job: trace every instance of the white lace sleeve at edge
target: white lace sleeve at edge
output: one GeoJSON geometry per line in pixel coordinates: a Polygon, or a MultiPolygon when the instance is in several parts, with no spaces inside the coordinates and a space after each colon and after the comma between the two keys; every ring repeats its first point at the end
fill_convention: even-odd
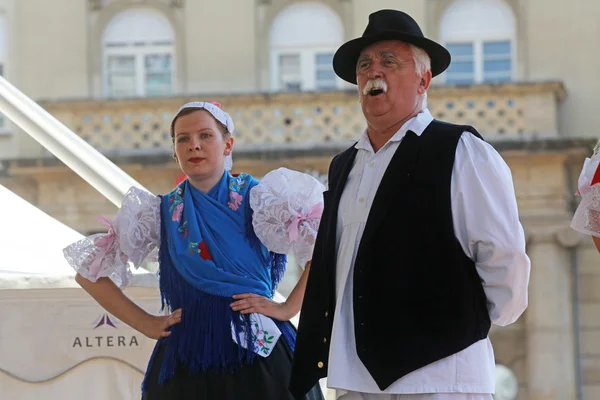
{"type": "Polygon", "coordinates": [[[253,211],[253,225],[256,235],[269,250],[281,254],[293,254],[301,268],[311,259],[323,207],[323,193],[326,187],[312,176],[284,168],[280,168],[268,173],[250,192],[250,204],[253,211]]]}
{"type": "Polygon", "coordinates": [[[63,251],[66,261],[83,277],[93,282],[102,277],[109,277],[118,287],[123,288],[127,286],[132,276],[129,263],[138,268],[144,260],[156,261],[160,242],[160,198],[140,189],[133,187],[126,193],[121,207],[118,211],[113,221],[105,220],[109,228],[108,233],[91,235],[66,247],[63,251]]]}
{"type": "Polygon", "coordinates": [[[600,156],[596,155],[591,158],[586,158],[578,182],[578,191],[581,197],[581,201],[572,220],[571,227],[575,230],[584,234],[600,237],[600,183],[591,185],[592,180],[599,166],[600,160],[600,156]]]}

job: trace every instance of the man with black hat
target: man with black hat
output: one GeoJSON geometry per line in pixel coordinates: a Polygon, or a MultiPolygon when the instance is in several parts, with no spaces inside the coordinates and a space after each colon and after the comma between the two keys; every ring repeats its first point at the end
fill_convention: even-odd
{"type": "Polygon", "coordinates": [[[417,23],[409,15],[392,9],[372,13],[363,36],[343,44],[334,56],[333,67],[339,77],[358,86],[359,98],[368,127],[355,145],[333,158],[329,171],[329,189],[324,194],[325,204],[300,317],[291,387],[297,397],[305,393],[321,378],[328,376],[328,387],[335,389],[338,400],[490,400],[495,388],[495,360],[488,334],[492,323],[503,326],[513,323],[526,309],[530,262],[525,252],[525,236],[519,218],[510,169],[496,151],[470,126],[459,126],[435,120],[426,108],[426,96],[432,77],[440,74],[450,65],[450,55],[444,47],[424,37],[417,23]]]}

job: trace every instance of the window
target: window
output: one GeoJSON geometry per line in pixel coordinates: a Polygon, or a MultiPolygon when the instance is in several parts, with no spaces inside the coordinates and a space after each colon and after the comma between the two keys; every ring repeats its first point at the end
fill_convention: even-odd
{"type": "Polygon", "coordinates": [[[279,87],[286,91],[302,91],[302,79],[300,61],[300,54],[279,54],[279,87]]]}
{"type": "Polygon", "coordinates": [[[172,58],[170,54],[152,54],[150,55],[146,55],[144,60],[145,64],[145,83],[144,81],[147,96],[163,96],[171,93],[172,83],[172,72],[173,68],[172,63],[172,58]]]}
{"type": "Polygon", "coordinates": [[[171,95],[174,91],[175,77],[174,46],[174,33],[168,20],[158,12],[148,9],[130,9],[116,16],[108,25],[104,33],[104,92],[106,97],[146,97],[171,95]]]}
{"type": "Polygon", "coordinates": [[[452,62],[446,72],[441,76],[444,81],[449,84],[493,83],[513,81],[515,73],[515,51],[514,46],[516,34],[514,14],[508,5],[502,0],[456,0],[446,11],[441,20],[440,33],[442,42],[452,55],[452,62]]]}
{"type": "Polygon", "coordinates": [[[136,56],[118,55],[107,55],[107,81],[109,97],[133,96],[137,93],[136,86],[136,56]]]}
{"type": "MultiPolygon", "coordinates": [[[[6,18],[4,14],[0,14],[0,76],[5,77],[5,66],[8,54],[7,25],[6,18]]],[[[0,113],[0,135],[9,133],[9,131],[7,118],[0,113]]]]}
{"type": "Polygon", "coordinates": [[[503,41],[493,41],[483,42],[483,80],[487,82],[503,82],[510,81],[512,77],[512,59],[511,42],[507,40],[503,41]]]}
{"type": "Polygon", "coordinates": [[[322,90],[331,90],[335,89],[337,85],[336,81],[337,77],[333,70],[332,65],[334,53],[317,53],[315,58],[316,72],[315,70],[316,82],[316,88],[322,90]]]}
{"type": "Polygon", "coordinates": [[[320,3],[302,2],[287,7],[278,14],[273,22],[270,33],[271,73],[271,86],[274,91],[292,91],[333,90],[340,88],[342,81],[335,75],[332,65],[333,54],[337,48],[343,41],[343,28],[340,18],[328,7],[320,3]]]}
{"type": "Polygon", "coordinates": [[[446,82],[454,84],[471,83],[475,80],[475,63],[473,43],[450,43],[445,45],[452,56],[452,61],[446,72],[446,82]]]}

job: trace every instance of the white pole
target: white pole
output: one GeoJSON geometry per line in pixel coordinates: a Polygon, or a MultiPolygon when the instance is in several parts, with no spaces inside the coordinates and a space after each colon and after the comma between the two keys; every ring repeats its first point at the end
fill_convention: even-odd
{"type": "Polygon", "coordinates": [[[119,208],[122,198],[129,188],[133,186],[146,190],[145,188],[81,138],[41,107],[0,76],[0,112],[32,137],[119,208]]]}

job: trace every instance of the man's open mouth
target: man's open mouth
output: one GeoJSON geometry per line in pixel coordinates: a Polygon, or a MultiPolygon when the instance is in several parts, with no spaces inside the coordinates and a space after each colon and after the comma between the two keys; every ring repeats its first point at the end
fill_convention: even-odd
{"type": "Polygon", "coordinates": [[[369,96],[376,96],[383,93],[384,92],[383,89],[379,88],[374,88],[376,89],[371,89],[368,93],[369,96]]]}

